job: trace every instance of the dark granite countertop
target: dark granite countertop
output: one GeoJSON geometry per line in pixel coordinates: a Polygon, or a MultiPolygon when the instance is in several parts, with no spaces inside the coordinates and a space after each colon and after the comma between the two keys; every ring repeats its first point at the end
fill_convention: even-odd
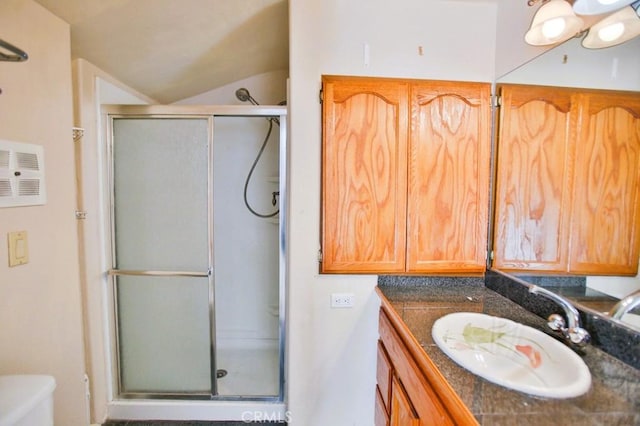
{"type": "Polygon", "coordinates": [[[545,321],[512,301],[485,287],[482,279],[466,278],[440,278],[428,283],[412,284],[399,277],[383,280],[378,287],[401,317],[431,359],[481,424],[490,425],[544,426],[549,425],[607,425],[640,425],[640,371],[592,346],[588,346],[578,352],[592,373],[592,385],[590,391],[580,397],[568,399],[549,399],[531,396],[493,384],[469,372],[456,364],[437,347],[431,338],[431,328],[434,321],[443,315],[454,312],[472,311],[510,319],[547,332],[545,321]]]}

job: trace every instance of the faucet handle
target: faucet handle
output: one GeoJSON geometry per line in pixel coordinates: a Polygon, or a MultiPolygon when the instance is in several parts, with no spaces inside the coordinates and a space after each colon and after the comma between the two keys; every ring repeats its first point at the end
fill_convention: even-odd
{"type": "Polygon", "coordinates": [[[572,328],[568,330],[569,337],[572,342],[577,345],[582,346],[586,345],[590,340],[590,334],[584,329],[580,327],[575,327],[577,328],[572,328]]]}
{"type": "Polygon", "coordinates": [[[547,323],[550,328],[555,331],[559,331],[565,329],[566,325],[564,318],[561,315],[557,314],[551,314],[548,318],[548,323],[547,323]]]}
{"type": "Polygon", "coordinates": [[[590,334],[584,329],[580,327],[568,328],[566,327],[566,323],[564,319],[561,315],[553,313],[549,316],[547,324],[551,329],[555,331],[559,331],[567,338],[573,343],[579,346],[583,346],[587,344],[590,340],[590,334]]]}

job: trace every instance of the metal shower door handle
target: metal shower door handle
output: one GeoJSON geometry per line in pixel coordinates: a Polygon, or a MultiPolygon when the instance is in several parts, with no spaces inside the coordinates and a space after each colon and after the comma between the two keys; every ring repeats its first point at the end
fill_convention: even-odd
{"type": "Polygon", "coordinates": [[[164,271],[142,270],[131,270],[111,269],[107,272],[109,276],[117,276],[121,275],[132,276],[151,276],[174,277],[210,277],[212,274],[212,268],[210,268],[205,272],[183,271],[164,271]]]}

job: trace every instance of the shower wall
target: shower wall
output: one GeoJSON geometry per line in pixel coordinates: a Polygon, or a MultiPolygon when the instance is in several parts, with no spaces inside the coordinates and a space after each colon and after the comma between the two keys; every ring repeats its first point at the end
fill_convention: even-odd
{"type": "MultiPolygon", "coordinates": [[[[257,343],[253,339],[273,339],[274,344],[278,336],[278,281],[279,275],[278,218],[260,218],[253,215],[245,206],[243,192],[247,175],[261,147],[270,125],[265,118],[231,118],[217,117],[214,121],[213,163],[214,173],[213,201],[214,207],[214,265],[217,339],[220,346],[249,344],[253,346],[257,343]]],[[[278,190],[278,140],[279,130],[275,124],[267,145],[252,175],[247,192],[247,200],[252,208],[262,214],[268,214],[276,211],[278,207],[272,205],[272,193],[278,190]]]]}
{"type": "MultiPolygon", "coordinates": [[[[217,338],[219,347],[276,346],[278,337],[278,216],[270,219],[258,218],[251,214],[244,204],[243,195],[245,180],[265,138],[269,125],[267,120],[262,118],[217,117],[214,122],[214,199],[214,271],[216,294],[216,320],[217,338]]],[[[235,90],[245,86],[257,101],[264,105],[274,105],[286,99],[286,70],[258,75],[178,102],[176,104],[233,105],[246,105],[235,98],[235,90]]],[[[247,198],[252,208],[262,214],[274,212],[279,206],[272,206],[272,192],[278,190],[278,159],[279,127],[274,124],[267,146],[256,167],[249,184],[247,198]]]]}

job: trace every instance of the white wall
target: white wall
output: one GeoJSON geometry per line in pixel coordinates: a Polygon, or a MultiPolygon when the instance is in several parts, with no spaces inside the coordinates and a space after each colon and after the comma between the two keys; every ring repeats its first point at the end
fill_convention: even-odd
{"type": "Polygon", "coordinates": [[[591,288],[620,299],[640,289],[640,273],[634,277],[621,277],[599,276],[593,276],[587,277],[587,281],[586,283],[587,287],[591,288]]]}
{"type": "Polygon", "coordinates": [[[341,1],[337,0],[291,0],[290,5],[290,157],[289,302],[288,381],[289,403],[293,426],[353,425],[373,425],[378,300],[374,292],[376,276],[318,275],[318,261],[320,212],[321,108],[317,98],[322,74],[341,74],[457,80],[494,81],[496,5],[476,2],[463,3],[422,0],[401,0],[393,2],[374,0],[341,1]],[[352,309],[333,310],[328,306],[331,292],[350,292],[355,294],[356,306],[352,309]],[[369,66],[364,63],[363,46],[369,44],[369,66]],[[424,54],[419,54],[420,45],[424,54]]]}
{"type": "Polygon", "coordinates": [[[496,34],[496,67],[495,77],[499,78],[512,70],[549,50],[553,46],[532,46],[527,44],[524,39],[526,33],[536,12],[540,6],[540,2],[528,7],[527,0],[495,0],[498,5],[497,9],[496,34]]]}
{"type": "Polygon", "coordinates": [[[57,384],[53,399],[56,425],[78,426],[87,424],[87,404],[83,382],[85,370],[76,225],[74,214],[76,199],[74,180],[74,155],[69,25],[58,18],[32,0],[2,0],[0,4],[0,37],[26,51],[30,58],[24,63],[0,62],[0,138],[44,145],[47,198],[46,205],[0,209],[0,374],[34,373],[54,375],[57,384]],[[8,232],[23,230],[28,232],[29,264],[8,268],[6,236],[8,232]]]}
{"type": "Polygon", "coordinates": [[[287,70],[275,70],[277,71],[268,72],[249,77],[224,86],[219,87],[210,91],[175,102],[175,104],[204,105],[249,105],[249,103],[240,102],[235,95],[235,91],[242,87],[247,88],[253,97],[262,105],[276,105],[280,102],[286,99],[286,82],[289,76],[287,70]]]}

